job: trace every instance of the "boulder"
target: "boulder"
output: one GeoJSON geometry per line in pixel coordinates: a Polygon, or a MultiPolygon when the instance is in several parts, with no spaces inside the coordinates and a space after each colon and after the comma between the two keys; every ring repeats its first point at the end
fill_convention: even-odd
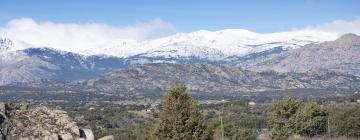
{"type": "Polygon", "coordinates": [[[6,106],[8,105],[0,102],[0,121],[3,125],[13,129],[12,130],[7,139],[20,139],[24,140],[31,139],[38,140],[36,139],[53,140],[60,140],[58,139],[67,140],[71,140],[78,139],[82,138],[86,140],[94,140],[94,135],[90,129],[81,129],[77,126],[76,122],[72,120],[66,112],[61,110],[51,109],[44,106],[32,106],[29,104],[10,104],[10,106],[6,106]],[[13,122],[11,123],[4,124],[7,122],[13,122]],[[9,113],[3,113],[7,111],[9,113]]]}
{"type": "Polygon", "coordinates": [[[93,132],[89,129],[80,129],[80,138],[82,138],[86,140],[95,140],[95,138],[93,132]]]}

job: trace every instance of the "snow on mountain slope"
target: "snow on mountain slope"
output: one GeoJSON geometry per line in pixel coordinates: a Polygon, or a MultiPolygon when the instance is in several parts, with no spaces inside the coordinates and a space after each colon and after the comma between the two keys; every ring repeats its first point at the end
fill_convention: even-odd
{"type": "Polygon", "coordinates": [[[0,53],[0,85],[8,84],[16,82],[27,82],[44,79],[51,77],[55,75],[54,71],[59,70],[59,69],[60,68],[55,65],[48,62],[44,61],[37,57],[31,56],[19,51],[15,51],[11,52],[5,53],[0,53]]]}
{"type": "Polygon", "coordinates": [[[158,56],[162,56],[166,58],[186,57],[189,57],[196,56],[200,58],[212,60],[219,60],[223,58],[225,54],[222,51],[215,48],[206,48],[206,46],[202,46],[191,44],[181,43],[177,43],[179,44],[170,45],[157,48],[147,51],[143,56],[151,57],[158,56]]]}
{"type": "MultiPolygon", "coordinates": [[[[42,46],[41,43],[37,44],[27,44],[26,42],[16,41],[15,39],[10,51],[21,50],[28,48],[36,48],[47,47],[55,49],[89,56],[94,55],[106,55],[125,58],[141,54],[146,54],[147,56],[158,57],[178,56],[185,57],[196,57],[214,59],[219,59],[231,56],[242,56],[257,52],[263,51],[280,46],[284,48],[297,48],[297,47],[312,43],[316,43],[335,40],[339,36],[338,34],[312,30],[299,30],[287,32],[271,33],[257,33],[241,29],[226,29],[228,30],[212,31],[201,30],[189,33],[180,33],[170,36],[157,39],[140,41],[132,40],[115,39],[109,42],[104,42],[101,44],[80,46],[75,48],[72,48],[60,46],[42,46]]],[[[89,45],[90,42],[84,43],[89,45]]]]}
{"type": "Polygon", "coordinates": [[[12,51],[5,51],[0,53],[0,85],[4,85],[8,84],[35,81],[44,79],[59,80],[80,80],[92,78],[115,69],[117,69],[125,67],[123,59],[115,57],[103,56],[85,56],[74,53],[57,50],[49,48],[29,48],[24,50],[12,51]]]}
{"type": "Polygon", "coordinates": [[[2,65],[9,64],[7,61],[18,62],[13,59],[12,54],[21,51],[30,56],[36,56],[43,60],[62,67],[62,69],[75,70],[93,70],[96,65],[96,71],[105,71],[138,63],[149,62],[153,63],[164,62],[185,63],[192,62],[227,61],[229,57],[233,61],[242,60],[242,57],[250,55],[255,53],[260,54],[264,54],[262,52],[281,47],[281,49],[296,48],[312,43],[319,43],[324,41],[335,40],[338,35],[333,33],[311,30],[300,30],[288,32],[272,33],[262,34],[240,29],[227,29],[229,30],[213,31],[202,30],[190,33],[180,33],[170,36],[158,39],[141,41],[129,40],[114,40],[110,42],[104,42],[104,46],[93,47],[81,46],[70,51],[60,47],[48,46],[39,46],[35,44],[29,44],[20,40],[5,39],[0,39],[0,54],[2,54],[0,61],[2,65]],[[111,57],[103,59],[103,55],[111,57]]]}
{"type": "MultiPolygon", "coordinates": [[[[215,55],[221,54],[222,58],[223,58],[235,55],[243,56],[251,53],[265,51],[265,50],[281,46],[285,48],[296,48],[308,44],[334,40],[339,36],[336,34],[319,31],[303,30],[288,32],[273,33],[263,34],[251,32],[247,30],[237,29],[230,29],[213,32],[204,30],[202,30],[190,33],[179,33],[171,36],[158,39],[143,41],[124,41],[112,46],[108,46],[97,48],[92,48],[78,53],[89,55],[93,55],[102,54],[120,57],[127,57],[139,54],[146,54],[156,56],[170,56],[174,55],[183,56],[190,56],[207,57],[202,55],[207,55],[206,51],[211,52],[217,52],[215,55]],[[155,52],[163,52],[161,53],[153,53],[155,52]]],[[[220,56],[215,56],[213,57],[217,58],[220,56]]]]}
{"type": "MultiPolygon", "coordinates": [[[[89,47],[86,51],[73,49],[71,52],[58,47],[48,46],[39,46],[18,40],[6,39],[0,39],[0,85],[21,82],[35,81],[42,79],[65,80],[80,80],[92,78],[115,69],[126,68],[145,63],[167,63],[190,64],[198,63],[221,64],[228,64],[237,65],[246,61],[254,61],[268,56],[282,53],[285,51],[298,50],[293,48],[305,48],[311,43],[318,44],[323,41],[334,40],[337,38],[337,34],[324,32],[307,30],[265,34],[261,34],[239,29],[232,29],[213,32],[203,30],[190,33],[181,33],[171,36],[158,39],[142,41],[123,41],[115,40],[102,47],[89,47]]],[[[85,45],[80,47],[87,48],[85,45]]]]}

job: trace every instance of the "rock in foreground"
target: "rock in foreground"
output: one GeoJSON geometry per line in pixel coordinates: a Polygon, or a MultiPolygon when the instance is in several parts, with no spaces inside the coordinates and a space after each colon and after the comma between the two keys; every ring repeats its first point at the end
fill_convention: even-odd
{"type": "Polygon", "coordinates": [[[44,106],[30,106],[26,103],[20,104],[8,104],[0,103],[0,123],[1,139],[13,139],[34,140],[41,139],[52,140],[56,140],[60,139],[65,140],[81,139],[86,140],[94,140],[94,136],[91,130],[87,129],[82,129],[78,127],[76,123],[68,116],[67,112],[61,110],[53,109],[48,108],[44,106]]]}

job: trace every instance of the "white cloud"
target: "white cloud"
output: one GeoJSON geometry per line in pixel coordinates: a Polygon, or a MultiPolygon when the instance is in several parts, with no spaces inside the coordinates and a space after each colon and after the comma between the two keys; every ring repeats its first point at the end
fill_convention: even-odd
{"type": "MultiPolygon", "coordinates": [[[[144,52],[156,46],[149,44],[147,41],[143,42],[131,42],[133,41],[124,42],[124,40],[134,40],[138,41],[147,40],[175,33],[175,28],[170,24],[159,19],[155,19],[145,23],[137,23],[131,26],[120,27],[118,26],[112,26],[100,23],[87,23],[75,24],[65,23],[43,22],[39,22],[29,18],[24,18],[20,19],[15,19],[8,22],[6,26],[0,27],[0,38],[3,37],[9,38],[16,41],[21,41],[14,50],[30,47],[51,47],[56,49],[84,54],[105,54],[126,57],[140,52],[144,52]]],[[[328,40],[335,39],[340,35],[346,33],[353,33],[360,34],[360,19],[350,21],[340,20],[332,22],[311,26],[294,30],[293,34],[300,34],[298,35],[309,34],[314,35],[321,40],[328,40]]]]}
{"type": "Polygon", "coordinates": [[[43,22],[37,22],[30,18],[23,18],[19,19],[15,19],[8,22],[6,26],[0,28],[0,37],[5,37],[21,41],[37,46],[50,46],[58,49],[71,51],[76,50],[84,50],[88,48],[94,48],[102,46],[102,45],[114,43],[123,40],[144,40],[169,34],[174,32],[175,30],[174,26],[160,19],[154,19],[146,23],[136,23],[135,25],[123,27],[113,26],[108,25],[100,23],[91,23],[73,24],[65,23],[43,22]]]}
{"type": "Polygon", "coordinates": [[[313,26],[309,26],[304,29],[311,30],[318,30],[327,32],[336,33],[340,35],[348,33],[354,33],[360,35],[360,18],[350,21],[342,20],[338,20],[331,22],[318,25],[313,26]]]}

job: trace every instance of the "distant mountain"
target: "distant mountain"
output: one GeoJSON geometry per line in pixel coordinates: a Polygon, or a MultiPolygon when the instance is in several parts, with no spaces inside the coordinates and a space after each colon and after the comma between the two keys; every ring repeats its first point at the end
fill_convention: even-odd
{"type": "Polygon", "coordinates": [[[242,69],[233,65],[203,64],[176,64],[163,63],[159,64],[146,64],[110,72],[102,76],[88,80],[74,81],[65,81],[43,80],[34,82],[22,83],[16,83],[9,85],[0,86],[0,91],[5,94],[1,97],[12,99],[13,95],[16,95],[17,99],[32,99],[43,100],[43,98],[58,100],[69,100],[73,101],[86,100],[90,101],[102,99],[107,101],[130,100],[143,99],[144,97],[157,99],[161,97],[170,84],[177,82],[181,82],[185,84],[192,96],[211,99],[232,98],[256,96],[264,98],[287,95],[291,94],[296,96],[309,98],[318,97],[332,96],[340,94],[352,94],[360,91],[360,77],[346,74],[328,71],[299,73],[280,73],[273,71],[254,72],[242,69]]]}
{"type": "Polygon", "coordinates": [[[104,56],[85,56],[74,53],[61,51],[48,48],[30,48],[22,51],[28,55],[28,56],[37,57],[46,62],[56,65],[59,69],[57,76],[53,79],[67,80],[88,79],[97,76],[115,69],[118,69],[124,67],[123,59],[114,57],[104,56]]]}
{"type": "Polygon", "coordinates": [[[22,52],[12,52],[10,53],[0,53],[0,85],[8,84],[13,83],[24,82],[37,81],[35,80],[47,79],[51,77],[55,76],[55,71],[61,70],[57,66],[48,62],[44,61],[41,59],[37,57],[33,57],[29,56],[22,52]]]}
{"type": "MultiPolygon", "coordinates": [[[[312,43],[317,43],[325,41],[334,40],[338,37],[336,34],[316,31],[304,31],[302,30],[298,31],[262,34],[240,29],[226,29],[228,30],[212,31],[201,30],[189,33],[180,33],[170,36],[153,40],[139,41],[133,41],[125,40],[111,46],[106,46],[94,48],[90,48],[84,51],[77,51],[78,53],[86,55],[95,55],[102,54],[126,58],[142,54],[148,57],[190,57],[205,58],[211,60],[217,60],[236,55],[241,56],[263,51],[281,46],[285,48],[297,48],[312,43]]],[[[76,52],[75,50],[70,52],[76,52]]]]}
{"type": "Polygon", "coordinates": [[[272,70],[280,72],[298,72],[317,71],[321,71],[325,70],[346,73],[360,76],[360,36],[353,34],[347,34],[334,41],[330,41],[322,43],[305,45],[304,47],[299,48],[263,56],[248,60],[244,60],[236,64],[246,69],[257,71],[266,70],[272,70]]]}
{"type": "Polygon", "coordinates": [[[180,33],[166,37],[141,41],[133,40],[127,40],[115,39],[109,42],[105,42],[102,44],[96,44],[84,46],[69,47],[65,46],[58,46],[58,44],[49,44],[45,47],[42,42],[31,44],[17,40],[13,40],[14,44],[13,50],[21,50],[29,48],[41,48],[46,47],[58,50],[80,54],[85,56],[100,55],[107,55],[122,58],[126,58],[138,55],[145,55],[149,57],[194,57],[205,58],[211,60],[217,60],[236,55],[241,56],[263,51],[281,46],[285,48],[297,48],[312,43],[335,40],[338,36],[337,34],[311,30],[297,30],[288,32],[270,33],[257,33],[242,29],[225,29],[227,30],[213,31],[202,30],[188,33],[180,33]]]}
{"type": "Polygon", "coordinates": [[[19,82],[26,82],[35,81],[43,79],[64,80],[69,80],[90,79],[112,70],[117,69],[124,67],[123,59],[114,57],[104,56],[85,56],[69,52],[65,52],[48,48],[28,48],[28,49],[4,53],[0,53],[0,85],[9,84],[19,82]]]}
{"type": "Polygon", "coordinates": [[[327,42],[321,43],[322,41],[333,40],[334,36],[333,34],[315,32],[313,31],[298,31],[267,34],[260,34],[240,29],[238,30],[225,30],[213,32],[207,31],[200,31],[184,34],[184,33],[158,39],[138,42],[138,41],[123,42],[117,47],[111,47],[107,46],[91,49],[84,52],[75,50],[71,52],[49,47],[34,46],[18,40],[4,39],[0,39],[0,85],[22,82],[26,82],[35,81],[43,79],[56,80],[82,80],[91,79],[116,69],[122,69],[150,63],[198,64],[196,63],[219,64],[228,64],[233,65],[254,71],[271,70],[282,72],[302,72],[326,69],[358,75],[359,65],[359,61],[357,56],[358,48],[356,43],[350,44],[359,37],[355,35],[347,35],[335,41],[336,43],[327,42]],[[318,57],[322,59],[314,60],[318,57]]]}

